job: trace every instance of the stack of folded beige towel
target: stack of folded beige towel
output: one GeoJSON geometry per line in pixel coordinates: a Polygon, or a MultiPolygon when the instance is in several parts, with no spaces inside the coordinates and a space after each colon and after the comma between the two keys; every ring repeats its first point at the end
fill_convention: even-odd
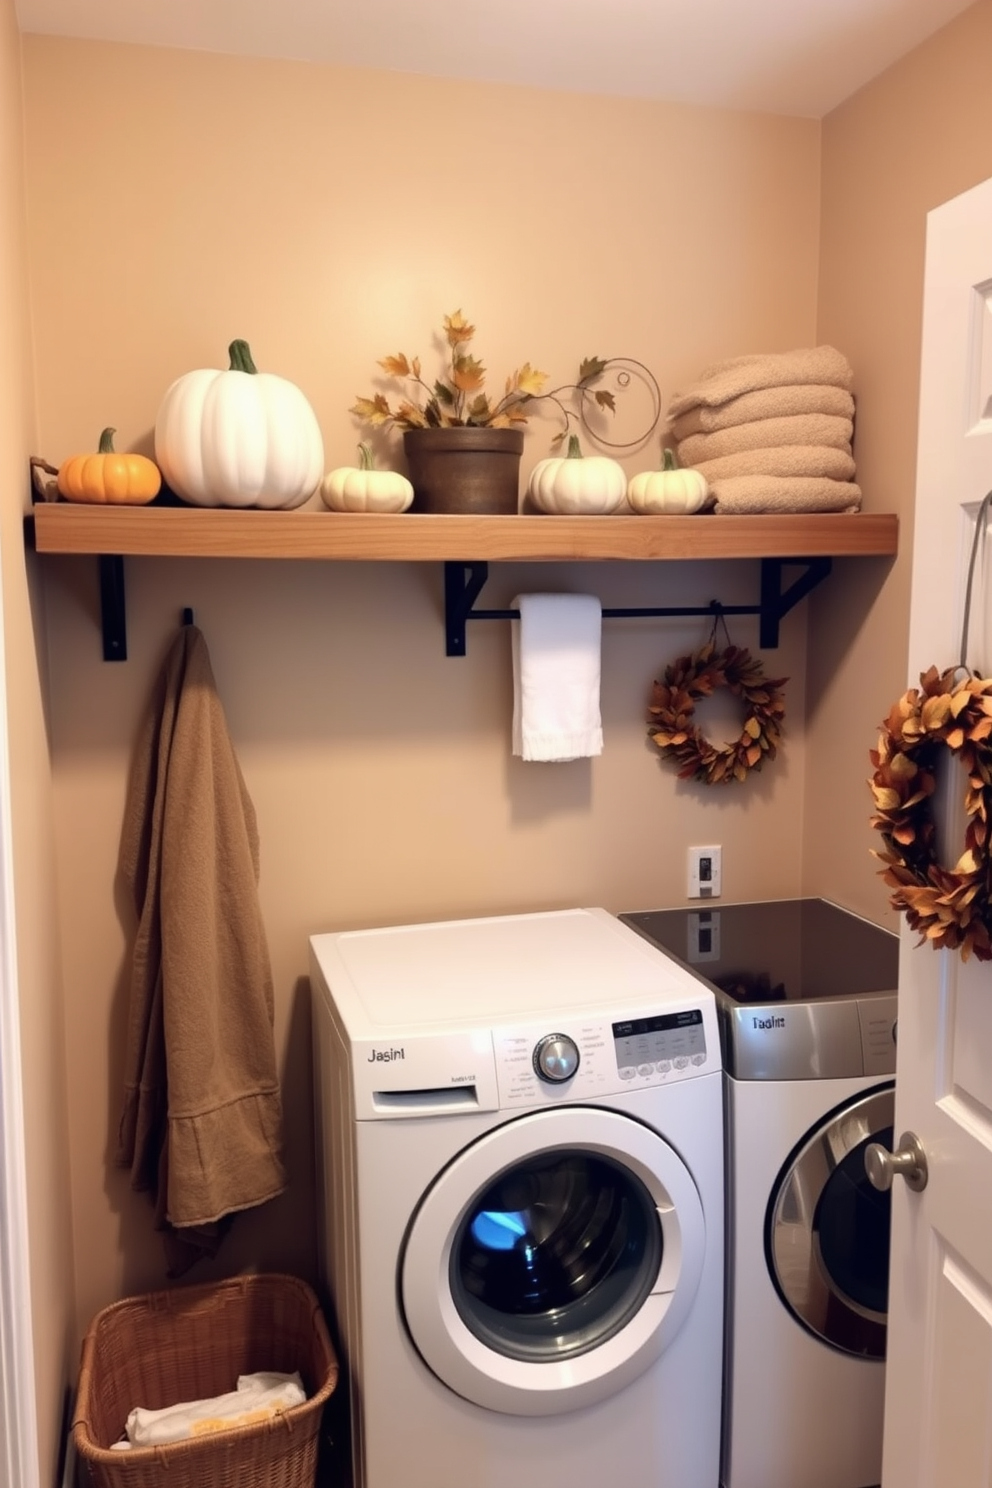
{"type": "Polygon", "coordinates": [[[673,398],[667,414],[680,466],[694,468],[706,477],[718,513],[858,511],[861,504],[861,488],[854,482],[852,369],[843,354],[827,345],[784,353],[744,356],[716,363],[704,370],[696,384],[673,398]]]}

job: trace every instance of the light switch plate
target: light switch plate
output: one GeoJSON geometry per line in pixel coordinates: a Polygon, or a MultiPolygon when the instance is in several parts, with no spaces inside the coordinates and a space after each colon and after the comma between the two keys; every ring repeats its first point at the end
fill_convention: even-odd
{"type": "Polygon", "coordinates": [[[689,856],[687,898],[716,898],[720,896],[722,875],[721,846],[689,847],[689,856]]]}

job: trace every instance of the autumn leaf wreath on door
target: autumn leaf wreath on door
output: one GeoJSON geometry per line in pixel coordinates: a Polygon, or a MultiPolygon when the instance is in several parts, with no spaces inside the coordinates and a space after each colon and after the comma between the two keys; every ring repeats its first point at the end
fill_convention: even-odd
{"type": "Polygon", "coordinates": [[[788,678],[767,679],[761,664],[746,648],[732,645],[722,612],[716,605],[717,614],[710,637],[701,648],[668,664],[661,680],[654,683],[648,715],[649,737],[665,759],[677,765],[679,779],[693,779],[709,785],[743,782],[752,770],[760,770],[766,760],[774,760],[781,739],[785,710],[782,689],[788,678]],[[695,721],[696,703],[722,688],[727,688],[743,705],[744,719],[739,737],[719,745],[707,738],[695,721]],[[717,648],[717,628],[722,625],[726,642],[722,650],[717,648]]]}
{"type": "Polygon", "coordinates": [[[890,903],[920,935],[919,945],[959,951],[962,959],[992,960],[992,864],[990,860],[989,823],[992,806],[992,679],[983,678],[966,662],[974,566],[980,539],[986,530],[992,491],[980,503],[969,561],[959,664],[940,672],[935,665],[920,675],[920,686],[908,689],[892,706],[870,758],[875,770],[869,783],[876,807],[870,824],[880,832],[885,848],[871,851],[884,865],[879,874],[892,891],[890,903]],[[946,754],[964,770],[964,848],[951,869],[938,858],[937,826],[932,807],[941,757],[946,754]]]}

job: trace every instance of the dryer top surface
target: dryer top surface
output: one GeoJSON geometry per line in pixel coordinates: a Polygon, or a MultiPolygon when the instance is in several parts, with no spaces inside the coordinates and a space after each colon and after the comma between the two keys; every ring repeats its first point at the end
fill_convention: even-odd
{"type": "Polygon", "coordinates": [[[854,997],[895,994],[898,982],[899,936],[822,898],[807,898],[736,904],[708,903],[699,907],[622,914],[619,919],[716,988],[719,997],[734,1004],[809,1003],[854,997]]]}
{"type": "Polygon", "coordinates": [[[640,912],[622,915],[620,919],[714,990],[719,1010],[725,1069],[736,1079],[792,1081],[892,1075],[895,1070],[899,936],[823,899],[806,898],[687,909],[640,912]]]}
{"type": "Polygon", "coordinates": [[[580,909],[431,923],[312,936],[310,943],[314,965],[353,1038],[393,1028],[493,1026],[507,1020],[564,1012],[651,1005],[668,1010],[706,1007],[714,995],[693,976],[601,908],[580,909]]]}

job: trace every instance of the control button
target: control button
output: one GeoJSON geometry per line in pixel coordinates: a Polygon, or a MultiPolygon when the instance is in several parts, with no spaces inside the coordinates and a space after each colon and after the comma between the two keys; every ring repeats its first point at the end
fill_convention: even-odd
{"type": "Polygon", "coordinates": [[[697,1065],[704,1064],[707,1056],[703,1053],[694,1055],[691,1060],[692,1064],[697,1065]]]}
{"type": "Polygon", "coordinates": [[[554,1033],[545,1036],[539,1040],[533,1051],[533,1064],[536,1074],[545,1081],[556,1084],[564,1083],[575,1075],[580,1063],[580,1056],[578,1048],[573,1039],[567,1035],[554,1033]]]}
{"type": "Polygon", "coordinates": [[[672,1065],[670,1060],[663,1060],[658,1062],[656,1067],[658,1072],[663,1074],[670,1072],[672,1065]]]}
{"type": "Polygon", "coordinates": [[[674,1065],[676,1069],[683,1069],[687,1067],[689,1063],[689,1059],[685,1056],[679,1056],[674,1061],[674,1065]]]}
{"type": "Polygon", "coordinates": [[[635,1071],[632,1067],[628,1066],[626,1067],[620,1068],[618,1072],[621,1079],[626,1080],[634,1079],[635,1071]]]}
{"type": "Polygon", "coordinates": [[[654,1066],[649,1063],[642,1063],[637,1068],[638,1075],[645,1077],[652,1073],[654,1066]]]}

